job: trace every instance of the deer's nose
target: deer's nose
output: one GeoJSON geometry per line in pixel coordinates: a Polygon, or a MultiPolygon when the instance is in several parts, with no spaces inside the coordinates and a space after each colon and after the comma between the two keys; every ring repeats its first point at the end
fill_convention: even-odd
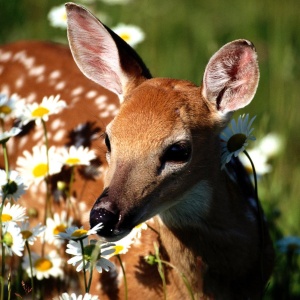
{"type": "Polygon", "coordinates": [[[90,224],[91,228],[100,223],[104,226],[98,230],[97,234],[105,238],[110,238],[118,234],[118,231],[116,227],[119,221],[119,211],[112,208],[112,204],[109,202],[108,195],[108,189],[105,189],[102,194],[97,200],[94,205],[90,213],[90,224]]]}

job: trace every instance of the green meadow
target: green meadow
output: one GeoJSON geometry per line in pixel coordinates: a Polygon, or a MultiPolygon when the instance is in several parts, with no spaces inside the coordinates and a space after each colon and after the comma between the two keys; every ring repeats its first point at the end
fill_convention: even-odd
{"type": "MultiPolygon", "coordinates": [[[[141,28],[145,34],[145,40],[137,45],[136,49],[154,76],[186,79],[200,85],[206,64],[213,53],[226,43],[235,39],[244,38],[253,42],[257,50],[260,68],[260,81],[257,93],[251,104],[240,112],[235,113],[235,117],[242,113],[248,113],[257,116],[254,125],[254,134],[258,141],[269,133],[276,133],[282,140],[282,150],[269,161],[273,169],[259,178],[258,185],[260,200],[269,221],[274,243],[284,237],[291,236],[300,237],[300,65],[300,0],[251,0],[247,1],[231,0],[224,1],[218,0],[133,0],[126,4],[110,5],[97,0],[87,1],[84,5],[103,18],[108,26],[112,27],[120,23],[133,24],[141,28]]],[[[51,27],[47,16],[51,8],[64,2],[56,0],[11,0],[7,1],[1,0],[0,7],[0,44],[20,40],[49,40],[67,44],[66,29],[51,27]]],[[[267,289],[265,299],[300,299],[300,245],[291,256],[290,252],[282,253],[278,250],[274,274],[267,289]]],[[[248,147],[255,147],[254,143],[248,147]]]]}

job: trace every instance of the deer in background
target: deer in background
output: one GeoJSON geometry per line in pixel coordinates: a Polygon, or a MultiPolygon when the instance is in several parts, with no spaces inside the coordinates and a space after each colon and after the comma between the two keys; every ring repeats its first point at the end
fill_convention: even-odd
{"type": "MultiPolygon", "coordinates": [[[[105,105],[117,105],[112,94],[81,78],[75,67],[65,75],[65,99],[70,105],[69,111],[58,116],[66,133],[77,122],[88,122],[86,111],[90,112],[98,127],[109,122],[105,130],[106,157],[108,164],[104,181],[90,182],[81,199],[91,200],[91,196],[97,198],[93,206],[88,202],[86,209],[91,209],[89,219],[91,226],[102,222],[104,226],[97,233],[105,241],[115,241],[127,235],[135,226],[152,218],[151,228],[142,233],[141,243],[133,246],[123,259],[126,271],[129,299],[159,299],[163,297],[161,281],[155,266],[149,266],[143,258],[153,252],[153,242],[158,244],[162,258],[172,264],[186,276],[196,299],[258,299],[271,273],[273,262],[273,248],[266,227],[260,232],[257,209],[252,203],[253,190],[246,173],[238,160],[233,160],[225,171],[221,169],[219,134],[229,122],[233,112],[249,104],[256,91],[259,78],[256,50],[248,40],[237,40],[227,44],[212,56],[204,72],[203,82],[200,87],[188,81],[163,78],[153,78],[139,56],[120,38],[85,9],[69,2],[66,6],[68,19],[68,35],[71,52],[79,68],[86,77],[118,96],[121,104],[118,114],[102,121],[98,100],[99,92],[107,95],[105,105]],[[78,97],[70,96],[76,85],[86,89],[85,85],[94,91],[94,97],[78,97]],[[264,236],[264,249],[260,249],[261,234],[264,236]]],[[[117,270],[94,279],[92,294],[99,294],[101,299],[123,299],[124,287],[117,270]]],[[[189,299],[189,294],[178,272],[171,268],[166,268],[167,299],[189,299]]],[[[62,73],[68,56],[56,56],[53,63],[62,73]],[[57,62],[63,59],[65,64],[58,67],[57,62]]],[[[10,91],[25,92],[25,84],[21,88],[0,82],[10,91]]],[[[60,46],[45,45],[45,50],[56,54],[60,46]]],[[[58,144],[66,143],[66,139],[53,139],[58,144]]],[[[41,54],[39,50],[34,55],[37,61],[41,54]]],[[[49,85],[50,81],[42,81],[42,85],[49,85]]],[[[57,128],[51,128],[54,135],[57,128]]],[[[83,187],[79,179],[77,185],[83,187]]]]}

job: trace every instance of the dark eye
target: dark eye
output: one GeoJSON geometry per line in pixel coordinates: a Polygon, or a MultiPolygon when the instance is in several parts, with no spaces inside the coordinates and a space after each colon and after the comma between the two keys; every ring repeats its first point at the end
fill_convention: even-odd
{"type": "Polygon", "coordinates": [[[189,142],[185,141],[180,141],[182,142],[175,143],[168,147],[163,155],[161,159],[161,163],[171,162],[178,163],[184,163],[188,161],[190,157],[191,153],[191,147],[189,142]]]}
{"type": "Polygon", "coordinates": [[[107,134],[105,136],[105,144],[107,148],[108,152],[111,152],[111,146],[109,138],[107,134]]]}

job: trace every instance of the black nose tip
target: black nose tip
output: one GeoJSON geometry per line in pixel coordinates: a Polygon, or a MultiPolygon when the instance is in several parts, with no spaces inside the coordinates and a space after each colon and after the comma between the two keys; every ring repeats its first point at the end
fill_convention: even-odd
{"type": "Polygon", "coordinates": [[[116,226],[119,221],[119,214],[114,213],[104,208],[96,208],[98,209],[93,208],[90,214],[90,224],[91,228],[100,223],[102,223],[103,227],[99,230],[96,233],[100,236],[106,237],[110,237],[114,235],[116,230],[116,226]]]}

